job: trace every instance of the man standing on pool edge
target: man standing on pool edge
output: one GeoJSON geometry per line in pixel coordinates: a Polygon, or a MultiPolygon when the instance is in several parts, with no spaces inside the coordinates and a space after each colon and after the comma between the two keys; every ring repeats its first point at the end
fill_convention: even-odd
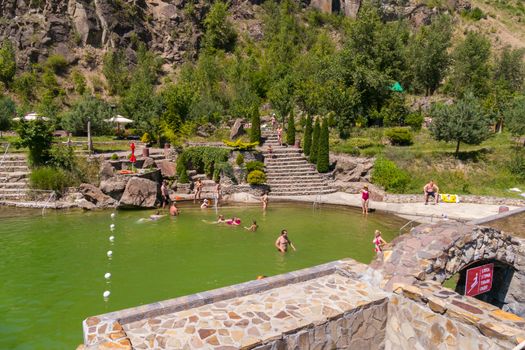
{"type": "Polygon", "coordinates": [[[277,239],[275,243],[275,246],[279,252],[284,253],[288,252],[287,251],[288,245],[290,245],[295,252],[297,250],[296,249],[293,244],[289,239],[287,235],[288,234],[287,230],[283,229],[280,235],[277,239]]]}

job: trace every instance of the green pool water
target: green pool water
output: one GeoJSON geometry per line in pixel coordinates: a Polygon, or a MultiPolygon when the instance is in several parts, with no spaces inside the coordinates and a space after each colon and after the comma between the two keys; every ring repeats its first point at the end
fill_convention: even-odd
{"type": "Polygon", "coordinates": [[[257,275],[274,275],[348,257],[368,264],[374,255],[372,241],[374,229],[381,229],[387,241],[393,237],[405,221],[391,215],[372,213],[364,219],[357,210],[326,206],[314,210],[311,205],[281,204],[273,203],[265,214],[258,206],[232,206],[220,208],[219,212],[227,217],[237,214],[243,221],[243,226],[255,218],[260,226],[259,232],[251,233],[239,227],[208,224],[202,220],[214,221],[217,213],[213,209],[203,210],[189,206],[182,206],[182,215],[175,219],[167,217],[155,222],[140,222],[140,218],[149,216],[150,211],[118,211],[113,221],[110,216],[111,212],[46,212],[44,217],[40,211],[0,208],[0,349],[71,349],[82,342],[82,320],[90,316],[255,279],[257,275]],[[286,229],[297,250],[281,256],[274,247],[274,242],[282,228],[286,229]],[[114,243],[109,242],[111,222],[115,224],[114,243]],[[105,290],[112,291],[109,300],[105,302],[102,295],[105,290]],[[103,276],[107,271],[113,275],[108,284],[103,276]],[[108,250],[114,251],[111,261],[105,255],[108,250]]]}

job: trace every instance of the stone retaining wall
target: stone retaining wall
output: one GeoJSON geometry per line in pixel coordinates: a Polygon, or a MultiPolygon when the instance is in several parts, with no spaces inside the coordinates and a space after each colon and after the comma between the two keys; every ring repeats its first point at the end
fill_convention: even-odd
{"type": "Polygon", "coordinates": [[[525,340],[525,320],[473,298],[460,296],[436,283],[422,283],[411,286],[405,285],[396,285],[394,294],[390,299],[388,306],[388,318],[386,330],[386,349],[459,349],[463,350],[478,349],[510,349],[525,340]]]}
{"type": "MultiPolygon", "coordinates": [[[[488,196],[466,195],[459,195],[460,199],[460,202],[464,203],[483,204],[495,205],[516,206],[520,207],[525,206],[525,200],[519,199],[498,197],[488,196]]],[[[393,203],[420,203],[424,202],[424,196],[421,192],[421,194],[385,194],[382,201],[393,203]]]]}

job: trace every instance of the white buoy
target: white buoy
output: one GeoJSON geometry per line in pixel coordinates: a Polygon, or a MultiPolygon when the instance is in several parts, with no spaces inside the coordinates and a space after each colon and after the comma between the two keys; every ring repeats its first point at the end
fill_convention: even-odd
{"type": "Polygon", "coordinates": [[[111,273],[107,272],[108,273],[105,273],[104,277],[107,281],[108,280],[111,278],[111,273]]]}
{"type": "Polygon", "coordinates": [[[113,253],[110,249],[108,252],[107,250],[107,256],[110,257],[111,257],[113,253]]]}
{"type": "Polygon", "coordinates": [[[110,296],[111,292],[106,290],[106,291],[103,292],[103,296],[104,298],[108,298],[110,296]]]}
{"type": "Polygon", "coordinates": [[[111,213],[110,217],[111,215],[111,218],[115,218],[115,213],[111,213]]]}
{"type": "Polygon", "coordinates": [[[109,241],[112,242],[114,242],[115,238],[113,235],[109,237],[109,241]]]}
{"type": "Polygon", "coordinates": [[[115,225],[113,224],[110,225],[110,229],[112,232],[115,228],[115,225]]]}

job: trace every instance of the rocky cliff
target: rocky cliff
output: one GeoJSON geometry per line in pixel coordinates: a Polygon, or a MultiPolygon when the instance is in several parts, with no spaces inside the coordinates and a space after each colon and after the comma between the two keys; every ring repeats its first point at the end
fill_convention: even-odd
{"type": "MultiPolygon", "coordinates": [[[[90,65],[95,66],[100,63],[101,53],[110,48],[122,48],[132,59],[134,54],[130,47],[138,40],[148,43],[149,47],[162,57],[168,66],[196,57],[203,31],[202,22],[209,7],[209,1],[198,0],[7,0],[0,0],[0,41],[9,38],[17,48],[17,61],[20,68],[26,68],[32,63],[43,62],[50,54],[57,53],[65,57],[71,63],[91,61],[90,65]]],[[[387,19],[406,17],[416,25],[428,22],[435,11],[415,0],[380,0],[381,11],[387,19]]],[[[259,4],[260,0],[233,0],[230,9],[232,17],[241,30],[245,30],[256,39],[261,38],[260,24],[253,23],[255,7],[259,4]]],[[[358,16],[362,0],[305,0],[302,5],[316,7],[325,12],[339,12],[352,17],[358,16]]],[[[446,0],[454,7],[463,6],[466,0],[446,0]]]]}

